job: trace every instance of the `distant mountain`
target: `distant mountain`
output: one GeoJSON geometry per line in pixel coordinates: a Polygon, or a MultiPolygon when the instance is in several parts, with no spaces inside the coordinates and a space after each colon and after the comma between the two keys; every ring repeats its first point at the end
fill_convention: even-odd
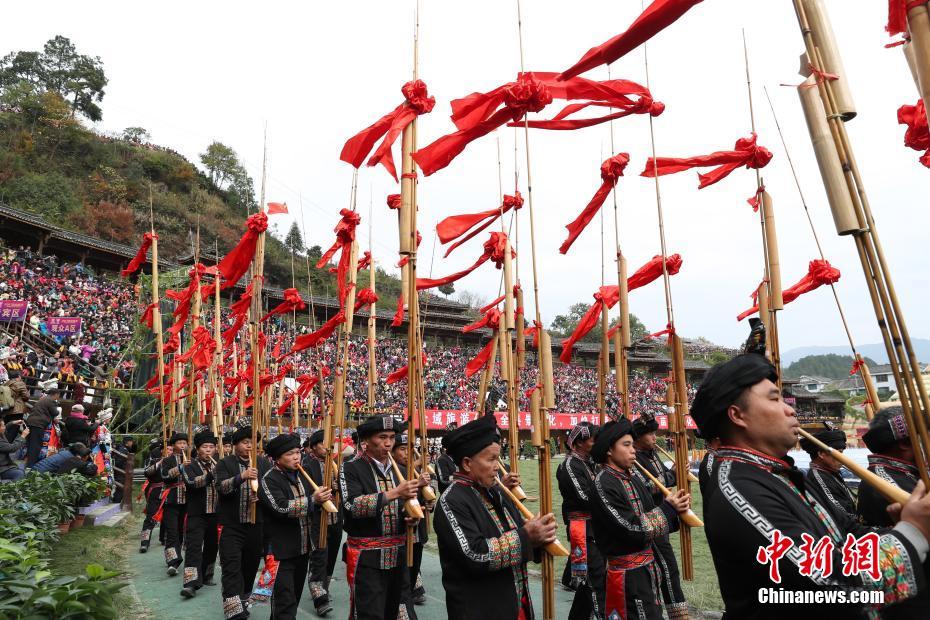
{"type": "MultiPolygon", "coordinates": [[[[850,355],[851,351],[848,346],[842,345],[838,346],[814,346],[800,347],[781,352],[781,362],[784,367],[806,356],[831,354],[850,355]]],[[[858,349],[861,355],[872,359],[881,364],[888,364],[888,357],[883,343],[859,345],[858,349]]],[[[930,363],[930,339],[913,338],[912,341],[918,361],[930,363]]]]}
{"type": "MultiPolygon", "coordinates": [[[[853,359],[852,355],[840,355],[830,354],[806,356],[794,362],[787,366],[783,366],[786,378],[799,378],[804,375],[836,379],[848,378],[853,359]]],[[[866,356],[865,361],[870,367],[877,365],[874,360],[866,356]]]]}

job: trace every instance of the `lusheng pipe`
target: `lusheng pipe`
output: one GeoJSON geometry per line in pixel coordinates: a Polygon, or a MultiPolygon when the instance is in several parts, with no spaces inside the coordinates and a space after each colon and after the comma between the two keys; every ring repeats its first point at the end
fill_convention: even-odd
{"type": "Polygon", "coordinates": [[[842,452],[830,447],[803,429],[799,428],[799,433],[814,444],[820,450],[829,454],[863,481],[871,486],[890,502],[903,504],[908,501],[910,494],[892,483],[863,467],[842,452]]]}
{"type": "MultiPolygon", "coordinates": [[[[518,485],[511,490],[517,500],[521,502],[528,499],[527,495],[520,485],[518,485]]],[[[506,475],[509,473],[503,461],[498,456],[498,468],[502,475],[506,475]]]]}
{"type": "MultiPolygon", "coordinates": [[[[699,528],[704,526],[703,522],[690,508],[683,512],[679,513],[679,518],[686,526],[694,528],[699,528]]],[[[638,462],[634,461],[634,463],[644,475],[648,477],[650,480],[666,497],[672,494],[672,491],[666,487],[651,473],[643,465],[638,462]]]]}
{"type": "MultiPolygon", "coordinates": [[[[511,500],[526,520],[535,519],[535,515],[524,505],[517,498],[513,492],[499,479],[496,480],[499,487],[511,500]]],[[[559,540],[555,540],[544,547],[545,551],[554,557],[568,557],[569,553],[559,540]]]]}
{"type": "MultiPolygon", "coordinates": [[[[405,501],[404,507],[408,516],[414,519],[420,519],[424,518],[424,514],[418,500],[414,497],[405,501]]],[[[397,476],[401,483],[406,482],[406,479],[402,473],[396,462],[390,454],[388,458],[396,476],[397,476]]]]}
{"type": "MultiPolygon", "coordinates": [[[[320,488],[299,463],[297,467],[299,472],[315,492],[320,488]]],[[[331,500],[328,500],[322,504],[323,511],[335,514],[338,510],[331,500]]]]}
{"type": "MultiPolygon", "coordinates": [[[[663,455],[674,463],[676,459],[670,453],[660,446],[656,444],[656,449],[660,451],[663,455]]],[[[696,476],[689,470],[688,473],[688,479],[692,482],[698,483],[699,481],[698,477],[696,476]]]]}
{"type": "Polygon", "coordinates": [[[917,77],[918,88],[926,106],[930,107],[930,12],[930,8],[925,4],[917,4],[910,7],[907,13],[907,17],[914,61],[914,66],[917,77]]]}
{"type": "Polygon", "coordinates": [[[823,70],[839,77],[833,82],[838,111],[843,121],[849,121],[857,115],[851,92],[849,88],[849,81],[843,64],[830,19],[822,0],[803,0],[815,43],[819,49],[823,60],[823,70]]]}

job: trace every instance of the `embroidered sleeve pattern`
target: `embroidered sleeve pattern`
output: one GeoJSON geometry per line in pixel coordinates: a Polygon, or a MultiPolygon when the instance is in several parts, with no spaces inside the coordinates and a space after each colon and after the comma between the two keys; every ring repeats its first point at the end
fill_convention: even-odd
{"type": "Polygon", "coordinates": [[[305,496],[300,498],[294,499],[288,501],[286,514],[288,517],[297,518],[308,515],[309,502],[305,496]]]}
{"type": "Polygon", "coordinates": [[[907,550],[898,538],[892,535],[886,534],[879,537],[879,570],[881,575],[878,581],[873,583],[876,588],[884,591],[884,604],[888,605],[913,597],[917,594],[918,587],[915,578],[914,568],[907,550]]]}
{"type": "Polygon", "coordinates": [[[377,510],[379,493],[373,493],[359,496],[353,499],[349,506],[351,513],[354,518],[369,518],[377,515],[377,510]]]}
{"type": "Polygon", "coordinates": [[[668,520],[663,510],[659,507],[647,512],[643,515],[643,521],[645,529],[651,539],[659,538],[669,533],[670,527],[668,520]]]}
{"type": "Polygon", "coordinates": [[[522,564],[522,545],[518,530],[511,530],[497,538],[491,538],[487,539],[487,543],[489,551],[489,570],[494,571],[516,565],[522,564]]]}
{"type": "MultiPolygon", "coordinates": [[[[202,488],[206,486],[207,482],[208,474],[205,472],[198,476],[193,476],[193,466],[185,467],[181,469],[183,480],[189,486],[196,488],[202,488]]],[[[199,466],[198,466],[199,471],[204,471],[199,466]]]]}
{"type": "Polygon", "coordinates": [[[232,476],[221,481],[218,486],[219,486],[220,493],[225,495],[234,493],[236,489],[237,483],[237,476],[232,476]]]}
{"type": "Polygon", "coordinates": [[[578,479],[574,470],[573,464],[574,456],[568,456],[570,460],[566,462],[566,469],[575,491],[580,499],[584,501],[588,501],[588,498],[578,479]]]}

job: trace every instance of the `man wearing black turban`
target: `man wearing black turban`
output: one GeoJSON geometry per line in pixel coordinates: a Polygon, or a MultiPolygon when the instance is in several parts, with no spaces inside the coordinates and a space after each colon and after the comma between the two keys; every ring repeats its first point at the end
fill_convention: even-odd
{"type": "Polygon", "coordinates": [[[458,467],[448,488],[441,496],[437,505],[434,526],[438,542],[448,617],[452,620],[533,619],[527,570],[527,561],[537,558],[538,549],[556,539],[556,522],[552,513],[525,521],[516,507],[497,487],[498,459],[501,451],[500,436],[494,415],[483,416],[448,433],[443,439],[443,446],[458,467]]]}
{"type": "MultiPolygon", "coordinates": [[[[338,556],[343,532],[342,525],[341,510],[334,513],[327,513],[327,543],[325,548],[317,548],[311,553],[310,564],[310,575],[308,585],[317,615],[323,617],[333,610],[329,590],[330,583],[338,556]]],[[[304,468],[317,485],[323,486],[325,461],[327,456],[327,451],[324,441],[324,431],[320,429],[311,434],[305,443],[305,451],[302,462],[304,468]]],[[[321,525],[319,518],[311,521],[311,535],[314,541],[319,541],[321,525]]]]}
{"type": "Polygon", "coordinates": [[[883,594],[885,606],[915,597],[926,585],[921,565],[930,547],[930,498],[921,484],[903,508],[895,507],[901,520],[892,530],[880,531],[877,558],[879,578],[873,581],[866,573],[843,575],[845,537],[860,537],[875,530],[842,517],[835,521],[808,490],[802,473],[783,459],[797,441],[799,425],[793,409],[783,401],[774,367],[760,354],[744,354],[709,370],[694,399],[691,412],[704,439],[721,438],[704,506],[707,539],[712,553],[727,617],[740,618],[863,618],[868,607],[858,604],[764,604],[780,590],[809,591],[822,590],[829,597],[852,590],[877,590],[883,594]],[[833,546],[831,575],[814,568],[809,575],[801,575],[803,534],[818,542],[826,538],[833,546]],[[774,532],[793,543],[777,563],[780,582],[774,583],[771,577],[774,532]]]}
{"type": "Polygon", "coordinates": [[[215,455],[217,439],[210,430],[204,430],[193,436],[197,455],[190,462],[181,466],[181,476],[186,488],[187,498],[186,528],[185,532],[183,582],[181,596],[188,599],[193,598],[202,585],[214,585],[213,578],[216,557],[218,551],[217,520],[218,495],[214,477],[215,455]]]}
{"type": "MultiPolygon", "coordinates": [[[[594,479],[596,467],[590,455],[598,427],[590,422],[581,422],[573,427],[568,435],[569,453],[557,469],[556,476],[562,500],[562,516],[567,529],[571,549],[566,568],[568,582],[575,588],[575,595],[569,614],[569,619],[587,620],[592,616],[603,617],[604,562],[594,541],[594,534],[590,522],[594,479]]],[[[567,579],[563,575],[563,584],[567,579]]]]}
{"type": "Polygon", "coordinates": [[[181,553],[184,531],[184,522],[186,511],[186,489],[181,476],[181,465],[187,460],[188,438],[187,434],[176,432],[168,439],[172,449],[172,453],[161,461],[159,467],[160,475],[166,486],[163,502],[163,515],[161,528],[165,530],[165,556],[168,576],[176,576],[182,561],[181,553]]]}
{"type": "MultiPolygon", "coordinates": [[[[805,478],[808,489],[836,520],[842,519],[844,515],[848,518],[855,518],[856,510],[856,501],[840,473],[842,466],[830,453],[819,448],[809,439],[802,437],[800,441],[801,448],[810,455],[811,463],[805,478]]],[[[807,430],[816,439],[841,453],[846,449],[846,436],[844,432],[825,422],[807,430]]]]}
{"type": "Polygon", "coordinates": [[[656,507],[649,490],[639,477],[632,474],[636,459],[632,425],[628,419],[623,417],[604,425],[596,437],[592,451],[593,460],[603,466],[595,478],[592,518],[597,546],[607,562],[606,589],[604,617],[663,619],[659,588],[663,576],[655,558],[654,541],[679,527],[679,513],[690,508],[690,496],[680,490],[666,497],[656,507]]]}
{"type": "Polygon", "coordinates": [[[299,472],[301,454],[300,439],[298,435],[285,433],[272,438],[266,445],[266,453],[275,463],[261,478],[259,488],[259,499],[265,509],[270,554],[279,562],[271,600],[271,617],[277,620],[291,620],[296,618],[298,606],[307,577],[310,555],[316,543],[310,534],[310,520],[319,518],[320,506],[332,497],[331,489],[321,486],[315,490],[299,472]]]}
{"type": "Polygon", "coordinates": [[[406,617],[415,619],[416,615],[410,599],[410,574],[405,562],[406,530],[405,501],[416,497],[419,487],[429,481],[425,478],[402,481],[392,468],[390,457],[397,433],[405,431],[405,422],[388,415],[376,415],[368,418],[357,427],[358,439],[366,449],[351,462],[344,462],[339,473],[339,493],[343,511],[344,529],[347,534],[346,549],[347,579],[350,589],[350,617],[356,619],[397,618],[402,609],[406,617]]]}
{"type": "MultiPolygon", "coordinates": [[[[148,454],[145,462],[144,473],[146,480],[144,491],[146,499],[145,516],[142,527],[139,552],[144,553],[148,552],[152,532],[157,523],[155,517],[162,505],[161,497],[164,486],[160,471],[160,464],[163,457],[162,448],[163,437],[155,437],[150,441],[148,454]]],[[[165,529],[160,527],[160,540],[164,538],[165,529]]],[[[172,448],[169,444],[167,449],[169,455],[172,448]]]]}
{"type": "MultiPolygon", "coordinates": [[[[675,471],[666,467],[657,448],[657,431],[660,425],[653,415],[642,415],[632,422],[636,461],[663,484],[667,488],[673,488],[677,483],[675,471]]],[[[667,533],[655,539],[653,544],[657,553],[656,560],[664,577],[661,583],[662,596],[669,619],[688,618],[688,606],[681,585],[678,563],[667,533]]],[[[660,505],[665,496],[644,473],[635,467],[632,473],[641,480],[651,492],[654,505],[660,505]]]]}

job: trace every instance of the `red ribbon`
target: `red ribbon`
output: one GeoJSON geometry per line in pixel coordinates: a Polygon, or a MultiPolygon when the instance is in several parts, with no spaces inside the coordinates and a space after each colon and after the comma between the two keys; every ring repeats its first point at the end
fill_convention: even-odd
{"type": "Polygon", "coordinates": [[[448,256],[452,251],[487,228],[505,213],[513,209],[519,210],[523,205],[524,201],[520,192],[516,191],[514,195],[504,195],[502,204],[500,208],[469,214],[454,215],[444,219],[437,225],[436,230],[441,243],[445,244],[464,236],[447,250],[444,257],[448,256]]]}
{"type": "MultiPolygon", "coordinates": [[[[488,312],[492,307],[497,306],[501,302],[505,300],[507,294],[504,294],[495,299],[479,309],[479,313],[484,314],[488,312]]],[[[520,284],[515,284],[513,288],[513,295],[516,297],[520,288],[520,284]]],[[[517,307],[517,313],[522,315],[522,309],[517,307]]]]}
{"type": "Polygon", "coordinates": [[[423,173],[428,176],[445,167],[472,141],[486,135],[508,122],[522,118],[527,112],[539,112],[552,101],[552,96],[544,84],[530,75],[522,73],[516,81],[505,84],[487,93],[474,93],[452,102],[453,113],[452,119],[459,131],[441,137],[429,145],[417,151],[413,156],[423,173]]]}
{"type": "MultiPolygon", "coordinates": [[[[572,334],[562,342],[562,351],[559,359],[564,363],[570,363],[572,356],[574,344],[583,339],[596,325],[600,317],[602,305],[606,304],[607,309],[613,308],[619,302],[619,287],[615,285],[601,287],[594,295],[595,302],[588,309],[579,322],[572,334]]],[[[627,279],[627,288],[629,292],[653,282],[663,274],[663,261],[661,255],[656,255],[627,279]]],[[[682,258],[678,253],[668,256],[665,262],[666,269],[670,276],[677,274],[682,266],[682,258]]]]}
{"type": "Polygon", "coordinates": [[[494,341],[493,337],[479,352],[476,356],[467,363],[465,369],[465,373],[466,377],[471,377],[478,372],[484,369],[488,364],[490,360],[491,351],[494,341]]]}
{"type": "Polygon", "coordinates": [[[290,352],[284,356],[302,351],[308,348],[317,346],[320,342],[326,339],[332,335],[338,326],[346,321],[346,316],[344,311],[340,310],[340,312],[333,316],[316,331],[309,334],[298,335],[290,352]]]}
{"type": "Polygon", "coordinates": [[[144,262],[154,239],[159,238],[151,232],[146,232],[143,236],[142,244],[136,254],[124,270],[120,272],[121,277],[126,278],[136,273],[144,262]]]}
{"type": "Polygon", "coordinates": [[[524,337],[529,336],[533,336],[533,347],[538,350],[539,346],[539,332],[541,328],[540,323],[533,319],[533,324],[525,328],[524,333],[524,337]]]}
{"type": "Polygon", "coordinates": [[[340,210],[341,218],[334,229],[336,240],[332,246],[323,254],[316,266],[320,270],[334,257],[336,253],[341,251],[340,259],[337,265],[337,282],[339,289],[340,306],[344,305],[349,288],[346,282],[346,277],[348,273],[352,244],[355,239],[356,228],[360,221],[360,217],[358,213],[345,208],[340,210]]]}
{"type": "Polygon", "coordinates": [[[760,185],[757,189],[757,192],[751,197],[746,202],[752,207],[754,212],[758,212],[761,205],[761,199],[762,195],[765,190],[764,185],[760,185]]]}
{"type": "Polygon", "coordinates": [[[860,371],[860,370],[865,364],[864,360],[860,359],[854,359],[849,374],[850,376],[854,375],[860,371]]]}
{"type": "Polygon", "coordinates": [[[772,153],[767,149],[756,144],[757,134],[753,133],[750,137],[741,138],[736,142],[735,149],[731,151],[720,151],[705,155],[686,158],[669,158],[665,157],[649,158],[641,176],[647,177],[662,176],[698,167],[719,166],[706,174],[699,174],[700,183],[698,189],[703,189],[720,181],[742,165],[752,169],[760,169],[766,166],[772,159],[772,153]]]}
{"type": "Polygon", "coordinates": [[[702,0],[655,0],[634,21],[626,31],[591,49],[577,62],[559,75],[559,79],[566,80],[585,72],[602,64],[610,64],[646,42],[677,20],[702,0]]]}
{"type": "MultiPolygon", "coordinates": [[[[654,339],[660,337],[664,335],[672,335],[675,333],[674,329],[671,324],[667,324],[666,329],[647,335],[644,339],[654,339]]],[[[674,382],[670,378],[670,380],[666,382],[674,382]]]]}
{"type": "Polygon", "coordinates": [[[563,242],[559,249],[561,254],[566,254],[574,242],[600,209],[610,192],[616,184],[618,179],[622,176],[630,158],[628,153],[619,153],[604,161],[600,168],[602,183],[583,211],[570,223],[566,227],[569,232],[567,239],[563,242]]]}
{"type": "Polygon", "coordinates": [[[147,325],[149,329],[154,329],[154,310],[158,303],[159,302],[154,302],[148,305],[147,305],[140,318],[140,323],[147,325]]]}
{"type": "Polygon", "coordinates": [[[395,210],[400,209],[402,203],[401,198],[401,194],[389,194],[387,197],[387,205],[390,209],[395,210]]]}
{"type": "MultiPolygon", "coordinates": [[[[492,260],[498,269],[502,268],[508,238],[505,232],[494,232],[490,233],[490,238],[484,244],[484,251],[474,264],[466,269],[438,279],[417,278],[416,283],[417,290],[424,290],[441,286],[456,281],[469,274],[488,260],[492,260]]],[[[512,257],[516,256],[515,252],[511,249],[512,257]]]]}
{"type": "Polygon", "coordinates": [[[397,307],[392,322],[392,327],[399,327],[402,323],[404,319],[405,312],[404,311],[404,299],[403,294],[398,295],[397,307]]]}
{"type": "Polygon", "coordinates": [[[241,277],[245,274],[253,258],[259,236],[267,229],[268,221],[267,215],[261,211],[248,217],[246,222],[247,230],[236,246],[215,266],[225,281],[222,288],[226,289],[236,285],[241,277]]]}
{"type": "Polygon", "coordinates": [[[919,151],[926,151],[919,159],[920,163],[926,167],[930,168],[930,129],[928,129],[928,120],[924,100],[919,98],[915,106],[903,105],[897,111],[898,123],[907,126],[904,138],[904,146],[919,151]]]}
{"type": "Polygon", "coordinates": [[[359,271],[370,268],[372,263],[372,259],[370,251],[365,251],[362,256],[358,261],[357,266],[357,271],[359,271]]]}
{"type": "MultiPolygon", "coordinates": [[[[300,399],[303,399],[309,396],[312,390],[320,381],[320,375],[314,375],[307,374],[296,377],[297,385],[297,394],[300,399]]],[[[328,367],[322,367],[321,371],[322,377],[327,377],[332,373],[328,367]]]]}
{"type": "Polygon", "coordinates": [[[377,302],[379,298],[377,294],[370,288],[363,288],[356,294],[356,301],[354,309],[354,312],[358,312],[362,307],[369,306],[377,302]]]}
{"type": "Polygon", "coordinates": [[[263,322],[276,315],[286,314],[293,311],[299,311],[305,309],[306,305],[299,292],[296,288],[288,288],[283,291],[284,300],[277,306],[266,314],[260,321],[263,322]]]}
{"type": "Polygon", "coordinates": [[[432,111],[436,99],[428,94],[426,85],[421,79],[405,83],[402,88],[405,99],[403,103],[370,126],[348,140],[343,147],[340,159],[359,168],[377,140],[384,136],[383,140],[367,162],[368,167],[381,163],[396,181],[397,175],[391,151],[392,145],[403,131],[417,116],[432,111]]]}
{"type": "MultiPolygon", "coordinates": [[[[409,263],[409,255],[403,255],[397,263],[397,267],[401,268],[409,263]]],[[[419,248],[422,241],[422,236],[418,229],[416,235],[416,247],[419,248]]]]}
{"type": "MultiPolygon", "coordinates": [[[[801,295],[814,290],[826,284],[832,284],[838,281],[841,275],[839,270],[831,266],[829,261],[817,259],[810,261],[808,273],[790,288],[784,290],[782,294],[784,304],[788,304],[801,295]]],[[[756,305],[738,315],[737,320],[741,321],[747,317],[758,312],[758,305],[756,305]]],[[[757,290],[752,296],[757,296],[757,290]]]]}
{"type": "Polygon", "coordinates": [[[209,330],[201,325],[192,331],[192,343],[189,349],[185,353],[178,356],[178,361],[185,363],[192,362],[194,370],[200,371],[205,369],[210,366],[210,361],[216,350],[216,342],[212,337],[209,330]]]}
{"type": "MultiPolygon", "coordinates": [[[[391,384],[399,382],[407,377],[409,369],[409,364],[408,364],[389,374],[386,379],[386,384],[391,384]]],[[[427,360],[425,352],[422,352],[422,359],[424,366],[427,360]]]]}
{"type": "Polygon", "coordinates": [[[461,331],[464,333],[468,333],[485,327],[492,329],[497,329],[499,325],[501,317],[501,312],[495,308],[491,308],[486,312],[482,318],[477,321],[463,327],[461,331]]]}
{"type": "Polygon", "coordinates": [[[913,8],[926,4],[926,0],[889,0],[888,5],[888,21],[886,25],[886,30],[889,35],[894,36],[902,33],[909,40],[907,13],[913,8]]]}

